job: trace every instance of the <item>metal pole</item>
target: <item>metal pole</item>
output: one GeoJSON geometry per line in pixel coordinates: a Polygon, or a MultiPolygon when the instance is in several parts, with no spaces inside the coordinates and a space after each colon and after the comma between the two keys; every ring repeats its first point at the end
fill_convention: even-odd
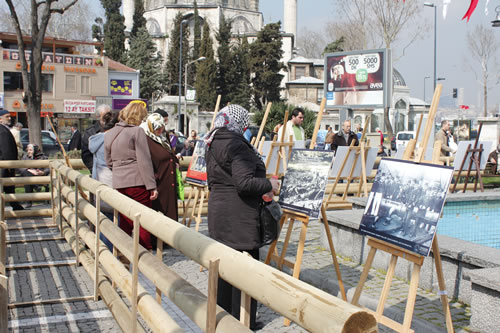
{"type": "Polygon", "coordinates": [[[183,132],[186,137],[187,135],[187,70],[190,63],[193,63],[193,61],[192,61],[185,64],[184,75],[184,112],[185,118],[183,132]]]}
{"type": "Polygon", "coordinates": [[[180,49],[179,54],[179,69],[178,90],[178,130],[180,131],[182,130],[182,126],[181,115],[182,114],[181,109],[182,87],[182,58],[183,30],[183,24],[187,21],[183,20],[180,24],[179,48],[180,49]]]}
{"type": "Polygon", "coordinates": [[[437,8],[435,4],[433,4],[434,12],[434,84],[433,95],[435,91],[437,83],[437,13],[436,8],[437,8]]]}

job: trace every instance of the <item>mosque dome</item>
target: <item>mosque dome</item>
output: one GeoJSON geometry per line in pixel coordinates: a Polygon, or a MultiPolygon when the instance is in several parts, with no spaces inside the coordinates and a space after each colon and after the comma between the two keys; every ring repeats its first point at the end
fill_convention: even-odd
{"type": "Polygon", "coordinates": [[[404,79],[400,72],[394,68],[393,69],[393,85],[396,86],[406,87],[406,84],[404,79]]]}

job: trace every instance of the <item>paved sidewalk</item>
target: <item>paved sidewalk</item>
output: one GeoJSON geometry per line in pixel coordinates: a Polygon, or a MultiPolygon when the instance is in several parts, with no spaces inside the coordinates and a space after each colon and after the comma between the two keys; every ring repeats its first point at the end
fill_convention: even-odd
{"type": "MultiPolygon", "coordinates": [[[[9,311],[10,326],[13,332],[120,332],[119,328],[103,302],[83,301],[73,303],[17,308],[9,311]]],[[[9,302],[18,302],[36,299],[44,299],[90,295],[93,289],[93,281],[82,267],[63,266],[55,268],[26,269],[9,272],[9,302]]],[[[310,221],[302,266],[301,279],[334,295],[338,295],[337,280],[329,251],[320,246],[320,237],[322,226],[317,220],[310,221]]],[[[38,243],[14,244],[8,245],[8,264],[44,261],[48,258],[52,261],[74,259],[74,255],[66,241],[47,241],[38,243]]],[[[441,304],[437,295],[419,288],[412,328],[419,332],[445,332],[445,324],[441,304]]],[[[164,262],[203,293],[207,293],[208,271],[199,271],[200,266],[173,249],[165,250],[164,262]]],[[[394,279],[386,308],[387,315],[401,322],[405,308],[408,285],[406,281],[394,279]]],[[[260,332],[306,332],[294,323],[287,327],[283,326],[283,317],[261,304],[258,309],[258,320],[266,324],[260,332]]],[[[362,295],[361,304],[375,309],[384,282],[385,272],[372,269],[362,295]]],[[[339,258],[343,282],[350,298],[353,294],[363,267],[347,258],[339,258]]],[[[470,307],[457,302],[451,302],[451,309],[456,332],[466,332],[470,319],[470,307]]],[[[163,296],[163,305],[166,310],[186,332],[203,332],[171,302],[163,296]]],[[[57,230],[51,229],[30,230],[32,231],[10,232],[8,238],[41,236],[58,235],[57,230]]],[[[296,222],[289,247],[287,258],[294,261],[300,225],[296,222]]],[[[154,287],[145,277],[141,276],[140,282],[154,296],[154,287]]],[[[200,226],[200,232],[207,235],[207,225],[205,219],[200,226]]],[[[262,261],[267,251],[267,247],[261,250],[262,261]]],[[[380,332],[393,332],[386,328],[380,327],[380,332]]]]}

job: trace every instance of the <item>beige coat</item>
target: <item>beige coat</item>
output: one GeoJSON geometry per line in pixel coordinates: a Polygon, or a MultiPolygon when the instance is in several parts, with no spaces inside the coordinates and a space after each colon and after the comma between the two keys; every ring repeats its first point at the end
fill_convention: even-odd
{"type": "Polygon", "coordinates": [[[441,143],[441,156],[449,156],[452,151],[448,144],[448,139],[446,133],[445,134],[444,130],[441,129],[436,133],[435,137],[435,141],[440,141],[441,143]]]}
{"type": "Polygon", "coordinates": [[[104,143],[106,163],[112,171],[112,183],[114,189],[118,189],[139,186],[145,186],[147,190],[151,190],[156,189],[156,184],[150,152],[147,141],[147,137],[143,129],[138,126],[129,125],[123,122],[119,122],[115,127],[108,131],[104,137],[104,143]]]}

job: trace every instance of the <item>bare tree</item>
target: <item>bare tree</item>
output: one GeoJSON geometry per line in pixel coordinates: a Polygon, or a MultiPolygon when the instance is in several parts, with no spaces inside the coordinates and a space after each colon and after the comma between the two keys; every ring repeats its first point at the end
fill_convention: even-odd
{"type": "MultiPolygon", "coordinates": [[[[336,0],[337,11],[343,19],[337,22],[333,22],[328,25],[328,31],[333,38],[337,39],[343,36],[346,40],[343,46],[345,50],[363,49],[384,47],[393,49],[393,58],[397,59],[405,54],[405,50],[414,42],[424,36],[428,23],[423,20],[421,16],[423,7],[420,1],[416,0],[397,1],[393,0],[336,0]]],[[[389,118],[389,110],[387,106],[384,111],[384,120],[390,140],[394,134],[389,118]]]]}
{"type": "Polygon", "coordinates": [[[492,30],[488,29],[481,25],[476,25],[473,30],[467,33],[467,43],[472,57],[467,59],[466,62],[475,75],[476,79],[483,89],[483,114],[485,118],[487,116],[488,94],[489,86],[491,82],[495,82],[495,86],[498,82],[500,72],[498,66],[496,54],[500,44],[492,30]],[[473,61],[477,64],[478,62],[480,70],[476,70],[477,66],[474,66],[473,61]]]}
{"type": "MultiPolygon", "coordinates": [[[[40,114],[42,98],[42,46],[50,19],[53,14],[63,14],[74,5],[78,0],[69,0],[61,3],[57,0],[31,0],[30,13],[31,25],[29,29],[31,37],[31,43],[30,71],[28,71],[28,62],[24,56],[20,56],[23,83],[24,95],[23,101],[27,104],[27,115],[30,139],[36,144],[42,147],[41,137],[40,114]]],[[[17,36],[18,48],[21,55],[25,55],[26,47],[23,37],[23,33],[18,14],[12,0],[5,0],[9,8],[17,36]]]]}
{"type": "Polygon", "coordinates": [[[301,30],[297,40],[298,53],[303,56],[309,58],[321,58],[323,50],[326,44],[324,37],[324,35],[316,31],[313,31],[307,28],[301,30]]]}

